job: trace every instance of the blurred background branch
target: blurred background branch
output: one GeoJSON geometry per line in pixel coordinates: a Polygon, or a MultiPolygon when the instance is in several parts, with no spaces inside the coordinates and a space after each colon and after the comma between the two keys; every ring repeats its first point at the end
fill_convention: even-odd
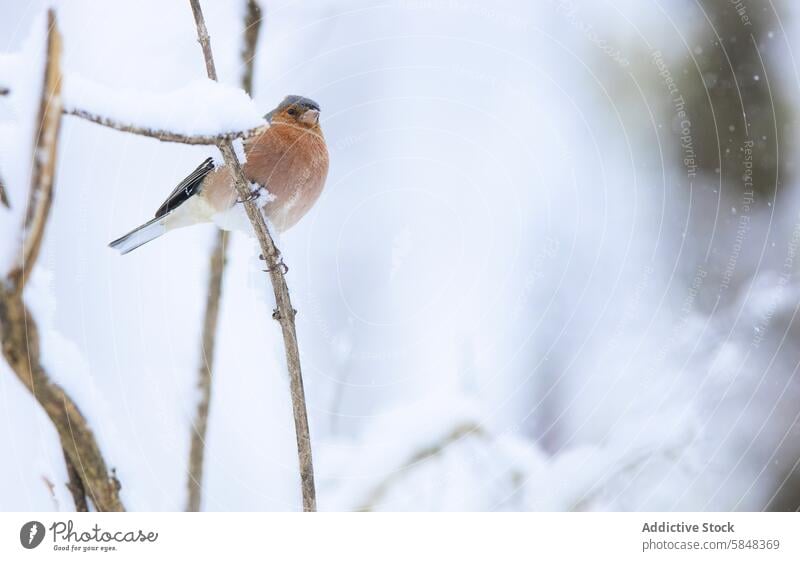
{"type": "Polygon", "coordinates": [[[367,497],[356,510],[362,512],[373,511],[396,482],[424,462],[433,458],[442,453],[449,446],[468,436],[482,439],[487,436],[483,428],[476,424],[464,424],[453,428],[453,430],[438,441],[416,451],[395,471],[391,472],[387,477],[375,485],[368,492],[367,497]]]}

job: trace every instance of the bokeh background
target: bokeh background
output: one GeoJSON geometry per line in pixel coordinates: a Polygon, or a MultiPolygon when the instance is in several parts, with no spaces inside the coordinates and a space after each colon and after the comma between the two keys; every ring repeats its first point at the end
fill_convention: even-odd
{"type": "MultiPolygon", "coordinates": [[[[798,8],[787,0],[506,0],[262,1],[264,21],[255,61],[254,100],[267,111],[289,92],[317,99],[332,159],[327,187],[315,209],[280,240],[296,309],[321,510],[796,510],[800,504],[800,330],[798,324],[800,216],[794,148],[800,86],[798,8]]],[[[175,184],[215,149],[166,144],[65,117],[61,131],[55,203],[38,269],[26,295],[41,326],[44,360],[85,412],[122,484],[123,501],[132,510],[181,510],[185,503],[189,441],[197,398],[196,377],[212,228],[178,231],[122,258],[105,245],[149,216],[175,184]]],[[[300,505],[293,424],[279,328],[271,318],[271,294],[253,241],[235,233],[229,245],[210,418],[203,508],[209,510],[298,510],[300,505]]],[[[188,2],[74,0],[56,4],[64,38],[65,72],[114,88],[167,93],[205,75],[188,2]]],[[[0,363],[0,510],[71,510],[63,458],[50,421],[5,365],[0,363]]],[[[238,86],[242,68],[244,1],[204,1],[221,80],[238,86]]],[[[0,1],[0,51],[35,64],[43,39],[45,1],[0,1]]],[[[25,182],[32,99],[0,97],[0,173],[9,184],[25,182]]],[[[0,81],[24,91],[23,76],[0,64],[0,81]]],[[[6,233],[2,252],[13,251],[19,240],[6,233]]]]}

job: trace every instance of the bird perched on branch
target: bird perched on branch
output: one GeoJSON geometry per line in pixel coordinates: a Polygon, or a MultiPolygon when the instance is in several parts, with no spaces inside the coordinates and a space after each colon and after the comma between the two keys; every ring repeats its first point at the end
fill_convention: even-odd
{"type": "MultiPolygon", "coordinates": [[[[265,117],[270,127],[244,141],[246,161],[243,166],[244,175],[254,186],[253,197],[278,232],[283,232],[298,222],[316,202],[323,188],[327,176],[329,160],[326,144],[319,124],[320,108],[316,102],[300,96],[289,95],[265,117]]],[[[252,230],[238,196],[231,171],[224,165],[217,168],[209,157],[178,185],[155,213],[155,218],[109,244],[123,255],[171,230],[200,223],[214,222],[219,227],[226,230],[244,229],[250,234],[252,230]]]]}

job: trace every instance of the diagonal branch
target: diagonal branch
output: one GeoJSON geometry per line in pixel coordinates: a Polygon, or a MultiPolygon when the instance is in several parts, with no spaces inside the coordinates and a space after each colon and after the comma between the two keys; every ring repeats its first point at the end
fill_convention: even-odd
{"type": "MultiPolygon", "coordinates": [[[[214,247],[209,259],[209,278],[201,344],[201,362],[198,374],[198,387],[200,395],[192,430],[189,461],[187,511],[199,511],[202,503],[202,491],[206,438],[210,406],[215,352],[215,343],[222,290],[222,284],[225,266],[228,237],[226,231],[218,230],[215,238],[214,247]]],[[[243,64],[242,87],[248,95],[252,95],[255,53],[261,26],[261,10],[256,0],[246,0],[247,8],[244,20],[244,43],[241,55],[243,64]]]]}
{"type": "MultiPolygon", "coordinates": [[[[289,373],[300,471],[304,511],[316,511],[316,499],[310,438],[295,323],[295,311],[292,306],[284,274],[285,269],[278,250],[269,232],[264,218],[255,203],[249,200],[250,189],[230,140],[225,140],[217,144],[227,166],[232,174],[235,186],[244,204],[245,209],[259,243],[270,277],[276,302],[276,309],[272,315],[280,324],[284,342],[287,365],[289,373]]],[[[210,42],[199,0],[190,0],[200,43],[205,59],[208,77],[216,80],[216,72],[210,42]]]]}
{"type": "Polygon", "coordinates": [[[116,483],[109,475],[102,455],[91,428],[75,403],[60,386],[52,382],[41,362],[37,324],[20,296],[5,288],[0,288],[0,339],[3,354],[10,367],[43,408],[57,430],[65,455],[81,479],[86,492],[99,511],[123,511],[116,483]]]}
{"type": "Polygon", "coordinates": [[[154,138],[160,141],[186,144],[191,145],[214,145],[222,141],[230,141],[247,138],[258,134],[264,127],[260,127],[242,131],[229,131],[211,135],[187,135],[160,129],[156,129],[119,122],[108,117],[97,115],[85,109],[64,109],[64,114],[77,117],[105,127],[120,131],[154,138]]]}
{"type": "MultiPolygon", "coordinates": [[[[43,87],[38,118],[39,130],[33,150],[33,165],[28,209],[23,226],[21,255],[3,283],[0,279],[0,344],[3,356],[19,379],[41,405],[57,430],[66,459],[72,484],[76,475],[80,477],[83,489],[99,511],[121,511],[123,507],[118,495],[119,487],[115,478],[109,476],[104,459],[91,429],[75,403],[60,386],[52,382],[41,362],[40,345],[37,325],[23,299],[23,289],[38,256],[51,206],[57,153],[57,145],[61,116],[60,86],[61,82],[60,66],[61,38],[56,26],[55,14],[51,8],[48,14],[47,54],[43,87]]],[[[76,500],[76,508],[81,508],[80,490],[76,485],[72,495],[76,500]]]]}

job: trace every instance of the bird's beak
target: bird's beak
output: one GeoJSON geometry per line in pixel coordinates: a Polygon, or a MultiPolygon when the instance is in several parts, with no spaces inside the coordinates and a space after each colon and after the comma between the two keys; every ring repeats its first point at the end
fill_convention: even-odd
{"type": "Polygon", "coordinates": [[[315,125],[319,122],[319,118],[320,112],[314,109],[307,109],[300,118],[300,121],[310,125],[315,125]]]}

